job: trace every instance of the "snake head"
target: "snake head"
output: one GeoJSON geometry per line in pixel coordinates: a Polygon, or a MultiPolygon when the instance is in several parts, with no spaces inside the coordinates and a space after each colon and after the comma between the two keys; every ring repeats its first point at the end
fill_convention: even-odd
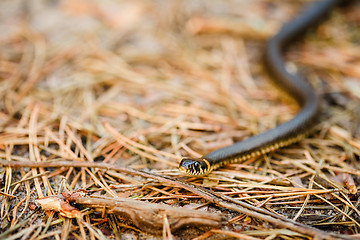
{"type": "Polygon", "coordinates": [[[210,169],[210,164],[206,159],[202,158],[194,159],[188,158],[184,158],[180,163],[179,167],[179,171],[187,175],[204,175],[208,173],[210,169]]]}

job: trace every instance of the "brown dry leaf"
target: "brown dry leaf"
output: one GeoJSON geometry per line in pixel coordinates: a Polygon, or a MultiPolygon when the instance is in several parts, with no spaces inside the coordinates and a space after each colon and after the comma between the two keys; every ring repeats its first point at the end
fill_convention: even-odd
{"type": "Polygon", "coordinates": [[[38,199],[37,202],[41,207],[44,211],[54,211],[58,212],[63,216],[69,218],[81,218],[81,212],[77,209],[71,206],[68,201],[65,200],[62,195],[52,195],[54,196],[49,196],[41,198],[38,199]]]}
{"type": "Polygon", "coordinates": [[[351,174],[345,173],[340,173],[333,177],[333,178],[336,182],[340,182],[339,183],[347,188],[351,194],[356,194],[357,192],[357,187],[355,183],[354,179],[351,174]]]}

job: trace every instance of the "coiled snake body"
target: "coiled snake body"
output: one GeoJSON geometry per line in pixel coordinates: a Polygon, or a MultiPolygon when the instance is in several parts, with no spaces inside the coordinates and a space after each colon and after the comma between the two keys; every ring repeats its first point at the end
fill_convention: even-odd
{"type": "Polygon", "coordinates": [[[183,158],[178,168],[180,172],[190,175],[204,175],[226,164],[240,162],[253,157],[273,151],[277,149],[297,142],[306,136],[312,129],[319,110],[319,98],[310,85],[299,76],[291,74],[286,70],[285,63],[281,55],[282,51],[293,41],[322,18],[332,8],[342,0],[327,0],[316,2],[307,7],[299,16],[289,23],[285,24],[279,32],[267,42],[264,56],[265,64],[275,81],[277,85],[283,89],[296,99],[301,107],[301,109],[294,118],[280,125],[273,129],[251,137],[245,140],[209,153],[197,159],[187,158],[183,158]]]}

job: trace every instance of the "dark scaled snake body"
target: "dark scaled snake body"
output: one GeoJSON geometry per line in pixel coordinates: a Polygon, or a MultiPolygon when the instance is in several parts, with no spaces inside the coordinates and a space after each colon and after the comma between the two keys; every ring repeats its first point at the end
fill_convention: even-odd
{"type": "Polygon", "coordinates": [[[251,137],[245,140],[223,148],[218,149],[205,155],[200,158],[183,158],[179,167],[180,172],[190,175],[204,175],[226,164],[240,162],[253,157],[268,153],[277,149],[297,142],[305,137],[312,129],[319,110],[319,98],[309,84],[299,76],[290,73],[286,70],[286,66],[282,56],[282,53],[286,47],[300,36],[309,28],[313,26],[328,13],[331,9],[342,1],[340,0],[326,0],[312,3],[306,8],[302,12],[298,17],[283,26],[281,30],[267,42],[264,57],[265,65],[277,85],[283,89],[293,97],[299,104],[301,109],[294,118],[272,129],[257,135],[251,137]]]}

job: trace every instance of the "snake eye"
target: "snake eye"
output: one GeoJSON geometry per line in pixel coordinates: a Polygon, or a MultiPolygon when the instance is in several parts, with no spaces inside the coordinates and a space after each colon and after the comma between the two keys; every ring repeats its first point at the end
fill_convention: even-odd
{"type": "Polygon", "coordinates": [[[193,163],[192,167],[194,171],[199,172],[201,169],[201,164],[200,166],[199,161],[198,163],[197,161],[193,163]]]}

